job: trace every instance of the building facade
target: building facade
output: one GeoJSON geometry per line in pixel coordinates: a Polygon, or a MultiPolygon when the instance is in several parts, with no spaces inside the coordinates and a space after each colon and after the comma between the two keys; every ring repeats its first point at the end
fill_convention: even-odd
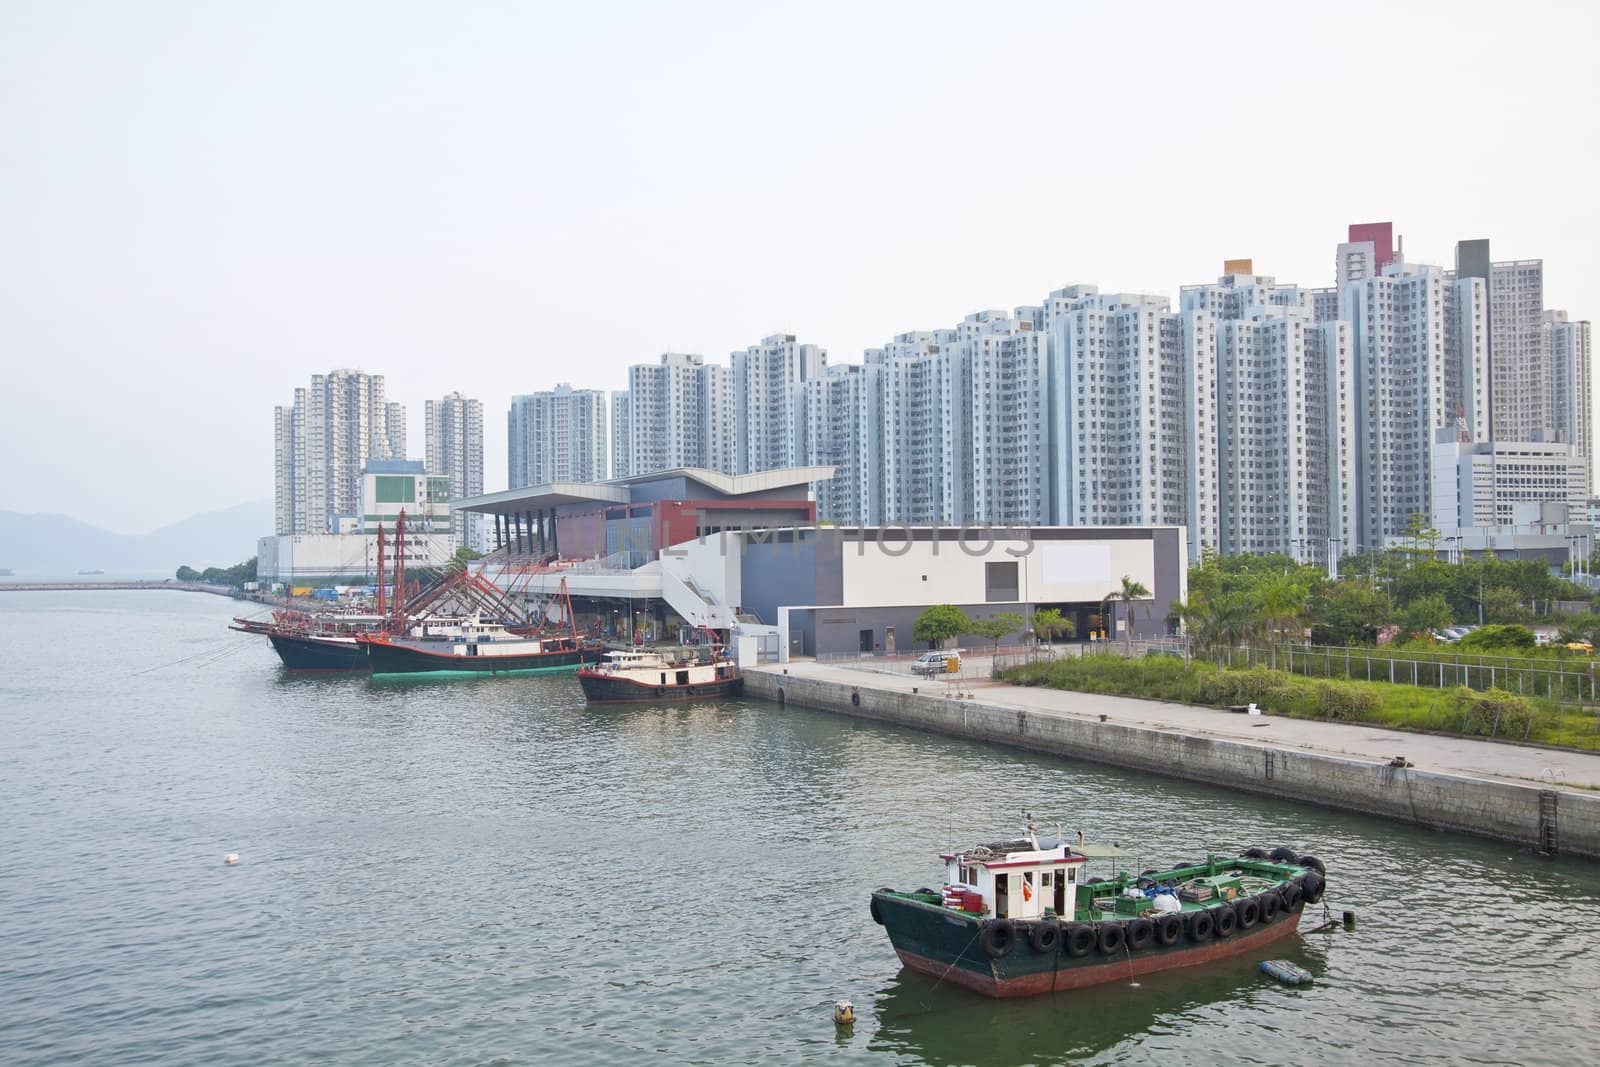
{"type": "MultiPolygon", "coordinates": [[[[820,378],[826,363],[826,351],[815,345],[798,343],[794,335],[776,334],[731,356],[731,376],[734,473],[744,474],[785,467],[790,451],[789,435],[792,423],[791,387],[820,378]]],[[[703,466],[703,463],[683,463],[689,466],[703,466]]]]}
{"type": "Polygon", "coordinates": [[[404,406],[386,401],[383,376],[343,368],[324,375],[313,375],[309,388],[296,388],[292,405],[274,408],[275,500],[275,527],[278,534],[314,534],[330,532],[335,515],[355,513],[360,504],[361,472],[369,461],[406,457],[406,423],[404,406]]]}
{"type": "MultiPolygon", "coordinates": [[[[426,469],[444,484],[449,494],[447,500],[482,495],[484,474],[483,435],[483,414],[481,401],[454,392],[438,400],[428,400],[425,404],[425,443],[426,469]]],[[[462,515],[456,521],[452,531],[455,542],[481,551],[485,543],[482,522],[473,516],[462,515]]]]}
{"type": "Polygon", "coordinates": [[[552,390],[513,396],[508,414],[508,481],[511,488],[561,481],[599,481],[611,476],[608,449],[608,403],[605,391],[573,388],[564,382],[552,390]]]}

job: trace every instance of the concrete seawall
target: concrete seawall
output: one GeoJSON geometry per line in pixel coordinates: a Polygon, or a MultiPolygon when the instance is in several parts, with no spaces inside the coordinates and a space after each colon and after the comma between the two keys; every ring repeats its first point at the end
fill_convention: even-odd
{"type": "Polygon", "coordinates": [[[1107,722],[1097,716],[1003,705],[1004,689],[978,690],[971,700],[911,691],[861,673],[859,681],[764,667],[746,672],[746,691],[751,696],[1051,754],[1404,821],[1413,824],[1494,838],[1537,850],[1553,841],[1559,854],[1600,858],[1600,796],[1581,790],[1395,766],[1382,762],[1271,744],[1209,736],[1181,730],[1107,722]]]}

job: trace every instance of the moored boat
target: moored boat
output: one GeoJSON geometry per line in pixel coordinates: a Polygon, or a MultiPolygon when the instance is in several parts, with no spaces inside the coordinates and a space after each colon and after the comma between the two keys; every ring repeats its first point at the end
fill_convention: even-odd
{"type": "Polygon", "coordinates": [[[443,672],[493,675],[570,669],[600,660],[604,647],[578,637],[575,633],[546,636],[513,633],[506,625],[473,617],[442,623],[428,622],[416,627],[411,635],[402,636],[380,633],[356,635],[374,674],[393,674],[443,672]]]}
{"type": "Polygon", "coordinates": [[[365,671],[368,667],[367,657],[356,636],[380,628],[385,620],[382,615],[331,612],[312,615],[293,611],[277,611],[264,630],[246,629],[260,624],[252,620],[235,619],[234,629],[243,629],[247,632],[264,632],[286,668],[292,670],[346,671],[365,671]]]}
{"type": "Polygon", "coordinates": [[[724,698],[739,695],[743,680],[738,668],[720,649],[714,648],[705,659],[677,660],[655,651],[613,651],[595,666],[579,668],[577,675],[588,703],[646,703],[724,698]]]}
{"type": "Polygon", "coordinates": [[[1326,877],[1320,860],[1280,848],[1268,854],[1254,848],[1236,860],[1216,857],[1135,876],[1129,870],[1105,879],[1085,877],[1090,859],[1126,857],[1121,850],[1039,837],[1030,825],[1022,838],[979,845],[943,856],[947,877],[941,890],[904,893],[882,888],[871,895],[871,914],[886,930],[903,964],[997,998],[1066,990],[1249,953],[1295,933],[1304,906],[1321,900],[1326,877]]]}

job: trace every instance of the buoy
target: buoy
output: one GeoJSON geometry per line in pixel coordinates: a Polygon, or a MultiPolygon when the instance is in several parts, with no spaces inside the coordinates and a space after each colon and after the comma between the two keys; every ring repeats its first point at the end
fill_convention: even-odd
{"type": "Polygon", "coordinates": [[[1345,930],[1350,931],[1355,929],[1357,920],[1356,913],[1352,910],[1345,910],[1342,915],[1342,921],[1345,930]]]}
{"type": "Polygon", "coordinates": [[[845,1000],[840,1000],[835,1003],[833,1010],[834,1021],[837,1026],[846,1027],[853,1025],[855,1019],[852,1002],[845,1000]]]}
{"type": "Polygon", "coordinates": [[[1314,979],[1311,973],[1288,960],[1279,959],[1263,961],[1260,965],[1261,971],[1278,980],[1287,984],[1297,985],[1310,982],[1314,979]]]}
{"type": "Polygon", "coordinates": [[[238,853],[229,853],[224,856],[224,863],[227,865],[236,865],[241,861],[238,853]]]}

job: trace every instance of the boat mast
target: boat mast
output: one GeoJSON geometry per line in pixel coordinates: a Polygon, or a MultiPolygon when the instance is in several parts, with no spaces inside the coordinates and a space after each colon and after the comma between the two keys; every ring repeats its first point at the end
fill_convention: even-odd
{"type": "Polygon", "coordinates": [[[396,546],[396,557],[394,566],[395,586],[393,601],[393,633],[405,634],[405,607],[407,595],[405,589],[406,554],[405,535],[406,512],[402,507],[397,518],[395,538],[396,546]]]}
{"type": "Polygon", "coordinates": [[[387,609],[387,604],[385,580],[385,554],[386,546],[384,529],[381,522],[378,527],[377,540],[377,613],[381,622],[386,621],[387,609]]]}

